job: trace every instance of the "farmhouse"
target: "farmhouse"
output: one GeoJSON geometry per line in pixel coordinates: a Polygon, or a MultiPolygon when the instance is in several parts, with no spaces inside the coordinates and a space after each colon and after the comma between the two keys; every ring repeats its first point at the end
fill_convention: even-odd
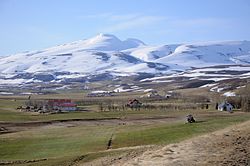
{"type": "Polygon", "coordinates": [[[130,99],[126,105],[128,107],[133,108],[137,108],[141,106],[142,104],[139,100],[135,99],[130,99]]]}
{"type": "Polygon", "coordinates": [[[47,104],[49,108],[52,108],[52,110],[65,111],[76,111],[77,107],[76,107],[77,105],[69,99],[50,99],[47,104]]]}
{"type": "Polygon", "coordinates": [[[228,102],[224,102],[218,105],[218,110],[221,111],[227,111],[231,113],[232,111],[233,113],[232,109],[233,111],[233,106],[229,103],[228,102]]]}

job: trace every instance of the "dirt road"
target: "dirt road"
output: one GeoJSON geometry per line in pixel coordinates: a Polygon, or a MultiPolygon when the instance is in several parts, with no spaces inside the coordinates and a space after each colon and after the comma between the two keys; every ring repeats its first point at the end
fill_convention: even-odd
{"type": "Polygon", "coordinates": [[[139,156],[134,158],[130,160],[120,160],[120,162],[112,163],[115,165],[121,165],[125,166],[134,165],[132,166],[140,165],[144,165],[148,166],[152,165],[156,166],[157,165],[181,166],[208,165],[215,166],[213,165],[232,166],[246,166],[250,165],[250,120],[241,124],[231,126],[225,129],[191,139],[175,144],[168,145],[164,147],[160,147],[148,150],[139,156]]]}

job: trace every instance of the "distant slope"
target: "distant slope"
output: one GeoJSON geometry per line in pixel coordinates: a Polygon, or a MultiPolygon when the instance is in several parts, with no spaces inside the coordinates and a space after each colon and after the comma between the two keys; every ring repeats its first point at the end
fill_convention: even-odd
{"type": "Polygon", "coordinates": [[[212,42],[197,44],[180,45],[180,46],[176,48],[174,52],[168,56],[165,56],[155,61],[158,62],[165,63],[180,64],[184,66],[193,67],[201,67],[218,65],[241,64],[250,64],[250,42],[248,41],[230,41],[226,42],[212,42]]]}
{"type": "Polygon", "coordinates": [[[172,54],[179,45],[171,45],[153,46],[145,46],[145,45],[138,48],[129,49],[124,51],[125,52],[129,54],[145,61],[149,61],[151,62],[155,60],[169,55],[172,54]]]}

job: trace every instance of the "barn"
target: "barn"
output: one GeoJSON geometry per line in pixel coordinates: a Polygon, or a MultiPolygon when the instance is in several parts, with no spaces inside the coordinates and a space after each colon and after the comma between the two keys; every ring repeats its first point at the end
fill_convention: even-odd
{"type": "Polygon", "coordinates": [[[65,111],[76,111],[77,109],[77,105],[69,99],[50,99],[48,102],[48,106],[54,110],[65,111]]]}

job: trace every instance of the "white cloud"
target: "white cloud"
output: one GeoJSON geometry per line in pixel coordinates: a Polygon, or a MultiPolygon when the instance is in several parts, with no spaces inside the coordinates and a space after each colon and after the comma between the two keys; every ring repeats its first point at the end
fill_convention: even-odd
{"type": "Polygon", "coordinates": [[[90,15],[87,15],[81,18],[87,19],[91,19],[96,25],[96,32],[113,33],[129,31],[136,32],[146,31],[157,36],[164,36],[168,37],[173,36],[179,36],[180,39],[182,35],[187,36],[193,33],[197,36],[202,36],[207,34],[218,33],[229,27],[232,27],[233,23],[229,19],[209,17],[207,18],[202,17],[198,18],[178,18],[169,16],[155,15],[148,15],[137,13],[121,14],[108,13],[102,13],[90,15]]]}
{"type": "Polygon", "coordinates": [[[232,21],[228,19],[222,18],[173,18],[170,17],[167,19],[161,24],[156,33],[159,35],[161,34],[167,36],[175,36],[175,38],[183,36],[189,36],[190,38],[190,34],[194,34],[193,35],[198,37],[199,36],[201,37],[207,34],[213,34],[225,31],[225,30],[234,25],[232,21]]]}
{"type": "Polygon", "coordinates": [[[159,16],[134,16],[130,15],[132,16],[120,17],[122,16],[118,16],[111,18],[117,20],[116,22],[111,25],[105,28],[103,28],[104,31],[109,32],[115,32],[123,30],[138,28],[144,26],[146,26],[153,25],[162,21],[166,19],[166,18],[159,16]]]}
{"type": "Polygon", "coordinates": [[[104,13],[101,13],[97,14],[81,16],[80,19],[89,19],[93,20],[98,21],[103,24],[99,30],[103,32],[107,32],[111,33],[124,30],[136,28],[144,26],[148,26],[153,25],[160,22],[161,21],[166,20],[166,18],[161,16],[145,15],[137,13],[127,14],[122,14],[104,13]]]}

